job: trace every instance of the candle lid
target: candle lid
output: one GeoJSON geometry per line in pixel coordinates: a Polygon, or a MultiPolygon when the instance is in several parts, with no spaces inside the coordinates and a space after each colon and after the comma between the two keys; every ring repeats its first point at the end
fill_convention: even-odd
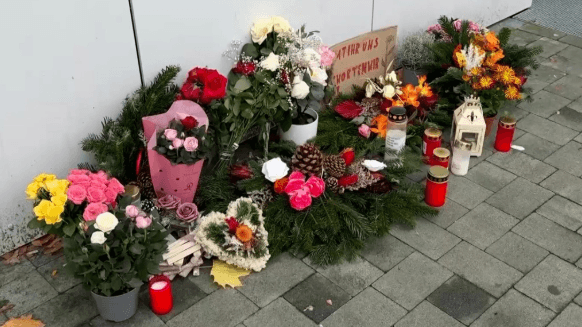
{"type": "Polygon", "coordinates": [[[426,129],[425,129],[424,133],[427,137],[432,138],[437,138],[441,137],[442,133],[442,131],[436,128],[431,127],[426,129]]]}
{"type": "Polygon", "coordinates": [[[392,121],[396,122],[403,121],[406,119],[406,110],[404,107],[396,106],[391,108],[390,109],[388,115],[389,120],[392,121]]]}
{"type": "Polygon", "coordinates": [[[445,148],[439,147],[440,148],[435,148],[433,152],[433,155],[439,158],[446,158],[450,157],[450,152],[449,150],[445,148]]]}
{"type": "Polygon", "coordinates": [[[472,143],[464,139],[460,139],[462,140],[456,140],[454,144],[455,147],[460,149],[463,150],[471,150],[472,147],[472,143]]]}
{"type": "Polygon", "coordinates": [[[134,198],[139,194],[140,190],[138,186],[136,185],[131,185],[131,184],[125,186],[125,193],[126,195],[130,195],[133,199],[134,198]]]}
{"type": "Polygon", "coordinates": [[[499,122],[503,127],[509,128],[515,125],[516,125],[516,119],[513,117],[509,116],[505,116],[501,118],[499,122]]]}
{"type": "Polygon", "coordinates": [[[446,179],[449,175],[449,170],[441,166],[431,166],[429,170],[429,175],[434,178],[437,179],[446,179]]]}

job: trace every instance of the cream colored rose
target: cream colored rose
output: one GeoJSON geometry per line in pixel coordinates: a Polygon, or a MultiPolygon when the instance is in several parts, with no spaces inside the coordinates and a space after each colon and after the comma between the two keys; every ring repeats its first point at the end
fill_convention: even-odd
{"type": "Polygon", "coordinates": [[[322,84],[320,85],[326,86],[327,84],[326,82],[328,78],[328,76],[325,70],[321,68],[317,67],[314,67],[310,69],[310,75],[312,80],[317,83],[322,84]]]}
{"type": "Polygon", "coordinates": [[[105,236],[104,232],[100,231],[95,231],[91,236],[91,243],[98,244],[102,244],[107,240],[105,236]]]}
{"type": "Polygon", "coordinates": [[[393,83],[397,83],[398,82],[398,78],[395,72],[396,71],[392,71],[391,73],[387,75],[387,80],[388,80],[393,83]]]}
{"type": "Polygon", "coordinates": [[[383,96],[388,99],[391,99],[396,93],[396,89],[391,85],[386,85],[383,89],[383,96]]]}
{"type": "Polygon", "coordinates": [[[106,233],[111,231],[116,227],[119,222],[115,215],[109,212],[105,212],[98,215],[95,221],[95,228],[96,228],[106,233]]]}
{"type": "Polygon", "coordinates": [[[299,99],[304,99],[309,94],[310,90],[308,85],[304,81],[300,81],[300,82],[293,85],[292,91],[291,93],[292,97],[299,99]]]}
{"type": "Polygon", "coordinates": [[[251,37],[253,42],[260,44],[266,39],[268,34],[273,31],[273,23],[271,18],[264,18],[256,20],[253,24],[253,26],[251,29],[251,37]]]}
{"type": "Polygon", "coordinates": [[[276,71],[280,66],[279,61],[279,56],[271,52],[268,57],[264,58],[260,63],[260,66],[264,69],[272,71],[276,71]]]}
{"type": "Polygon", "coordinates": [[[289,171],[288,166],[282,161],[280,157],[278,157],[268,161],[263,164],[262,168],[262,172],[267,180],[273,183],[278,180],[286,176],[289,171]]]}
{"type": "Polygon", "coordinates": [[[321,56],[316,50],[309,48],[302,50],[302,60],[308,67],[315,66],[320,66],[321,58],[321,56]]]}
{"type": "Polygon", "coordinates": [[[288,21],[282,17],[279,16],[275,16],[271,18],[271,19],[273,27],[273,30],[278,33],[281,33],[292,32],[293,30],[288,21]]]}

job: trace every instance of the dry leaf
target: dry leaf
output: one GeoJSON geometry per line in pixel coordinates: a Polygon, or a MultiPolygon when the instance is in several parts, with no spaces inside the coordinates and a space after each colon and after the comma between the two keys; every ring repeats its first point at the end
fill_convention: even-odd
{"type": "Polygon", "coordinates": [[[307,311],[313,311],[314,309],[315,308],[311,305],[310,305],[303,310],[304,312],[307,311]]]}
{"type": "Polygon", "coordinates": [[[24,316],[17,318],[13,318],[7,321],[2,327],[44,327],[45,325],[42,321],[33,319],[31,315],[27,315],[29,316],[24,316]]]}
{"type": "Polygon", "coordinates": [[[56,269],[54,269],[51,274],[52,279],[53,278],[56,278],[58,273],[58,270],[56,269]]]}
{"type": "Polygon", "coordinates": [[[10,304],[8,300],[0,300],[0,315],[13,309],[14,308],[14,304],[10,304]]]}
{"type": "Polygon", "coordinates": [[[224,288],[227,286],[235,287],[242,286],[242,284],[238,278],[249,275],[251,271],[232,265],[220,260],[213,260],[213,265],[212,269],[210,273],[214,277],[214,281],[224,288]]]}

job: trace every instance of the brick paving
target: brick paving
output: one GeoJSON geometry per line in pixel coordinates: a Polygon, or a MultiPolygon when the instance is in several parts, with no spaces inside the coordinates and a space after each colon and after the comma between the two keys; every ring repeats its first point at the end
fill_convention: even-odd
{"type": "MultiPolygon", "coordinates": [[[[301,255],[284,254],[272,259],[265,270],[247,277],[239,290],[221,290],[214,285],[207,269],[202,269],[201,276],[174,281],[175,308],[169,315],[158,317],[149,310],[147,292],[142,290],[137,314],[125,323],[113,324],[100,319],[90,296],[78,282],[64,273],[62,258],[38,257],[12,267],[0,266],[0,296],[17,306],[5,315],[0,315],[0,324],[10,317],[30,313],[50,326],[69,327],[86,326],[229,326],[233,327],[278,326],[334,326],[459,327],[463,326],[538,327],[581,326],[582,311],[582,39],[513,19],[508,19],[495,25],[516,28],[511,41],[523,45],[542,45],[541,66],[530,78],[528,83],[535,91],[534,102],[507,107],[518,119],[515,143],[525,147],[525,152],[498,153],[493,150],[491,136],[481,157],[472,159],[469,175],[451,177],[447,203],[436,217],[420,218],[415,229],[395,225],[389,236],[370,241],[360,257],[351,262],[329,267],[317,267],[301,255]]],[[[409,176],[410,180],[421,181],[425,172],[409,176]]]]}

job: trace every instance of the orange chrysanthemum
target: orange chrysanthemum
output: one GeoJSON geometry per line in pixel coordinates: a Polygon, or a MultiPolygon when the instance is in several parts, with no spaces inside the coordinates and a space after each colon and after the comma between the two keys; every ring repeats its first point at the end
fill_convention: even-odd
{"type": "Polygon", "coordinates": [[[453,53],[453,59],[457,67],[462,68],[466,66],[466,58],[462,52],[462,46],[460,43],[455,49],[453,53]]]}
{"type": "Polygon", "coordinates": [[[502,49],[498,50],[498,51],[491,53],[491,55],[486,58],[483,65],[486,67],[494,67],[497,62],[503,58],[504,58],[504,54],[502,49]]]}
{"type": "Polygon", "coordinates": [[[429,97],[433,96],[433,93],[431,87],[426,82],[427,76],[423,75],[418,77],[418,85],[416,88],[417,94],[418,92],[419,97],[429,97]]]}
{"type": "Polygon", "coordinates": [[[505,85],[509,85],[514,83],[516,78],[515,72],[511,67],[507,66],[497,65],[500,67],[495,77],[499,81],[505,85]]]}
{"type": "Polygon", "coordinates": [[[287,185],[289,181],[289,178],[287,177],[283,177],[283,178],[276,180],[274,184],[274,190],[277,194],[281,194],[284,193],[284,190],[287,185]]]}
{"type": "Polygon", "coordinates": [[[465,73],[462,77],[462,78],[465,82],[469,82],[471,80],[471,76],[470,76],[466,74],[465,73]]]}
{"type": "Polygon", "coordinates": [[[478,83],[480,82],[473,82],[471,85],[471,87],[475,90],[481,90],[482,88],[480,84],[478,83]]]}
{"type": "Polygon", "coordinates": [[[236,231],[236,235],[237,239],[244,243],[249,241],[252,239],[253,235],[252,230],[246,225],[242,224],[237,227],[236,231]]]}
{"type": "Polygon", "coordinates": [[[490,51],[494,51],[498,50],[500,46],[500,42],[498,38],[496,37],[495,32],[491,31],[485,35],[486,42],[485,46],[483,48],[486,50],[490,51]]]}
{"type": "Polygon", "coordinates": [[[522,95],[519,90],[516,86],[511,85],[509,86],[508,86],[504,93],[505,93],[505,97],[510,100],[518,100],[522,98],[522,95]]]}
{"type": "Polygon", "coordinates": [[[370,128],[371,131],[379,135],[383,138],[387,137],[386,136],[387,129],[388,119],[386,115],[381,115],[381,114],[372,119],[371,124],[373,127],[370,128]]]}
{"type": "Polygon", "coordinates": [[[479,78],[479,84],[482,89],[488,89],[492,88],[495,82],[490,76],[483,76],[479,78]]]}
{"type": "Polygon", "coordinates": [[[516,76],[514,79],[513,84],[518,85],[516,86],[520,86],[522,85],[522,81],[521,78],[516,76]]]}
{"type": "Polygon", "coordinates": [[[418,100],[418,94],[416,88],[411,84],[407,84],[404,88],[400,89],[402,90],[402,94],[400,96],[401,99],[405,104],[415,106],[413,107],[417,107],[421,104],[418,100]]]}

